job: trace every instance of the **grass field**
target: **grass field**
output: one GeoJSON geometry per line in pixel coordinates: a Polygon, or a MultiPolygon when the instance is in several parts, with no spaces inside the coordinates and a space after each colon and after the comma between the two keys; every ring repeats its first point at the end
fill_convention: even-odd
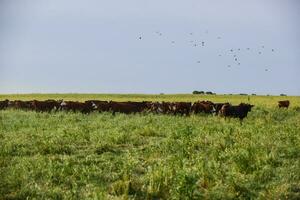
{"type": "Polygon", "coordinates": [[[0,95],[0,99],[20,99],[24,100],[35,99],[59,99],[83,101],[90,99],[97,99],[123,101],[141,101],[145,100],[160,101],[184,101],[211,100],[215,102],[231,102],[235,104],[244,102],[256,105],[241,125],[238,119],[225,120],[216,116],[200,114],[187,117],[165,115],[143,114],[123,115],[125,114],[97,113],[88,114],[59,112],[47,113],[40,113],[11,110],[0,111],[0,199],[166,199],[300,199],[300,97],[252,96],[224,95],[203,96],[193,95],[109,95],[87,94],[51,94],[45,95],[34,94],[30,95],[0,95]],[[288,109],[277,109],[277,101],[289,99],[292,106],[288,109]]]}

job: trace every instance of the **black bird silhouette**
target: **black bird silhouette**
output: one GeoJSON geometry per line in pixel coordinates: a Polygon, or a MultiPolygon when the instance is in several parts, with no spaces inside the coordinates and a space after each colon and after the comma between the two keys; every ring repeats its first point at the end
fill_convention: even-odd
{"type": "Polygon", "coordinates": [[[262,52],[259,52],[260,55],[262,52]]]}
{"type": "Polygon", "coordinates": [[[237,61],[237,58],[235,58],[235,61],[237,61]]]}
{"type": "Polygon", "coordinates": [[[197,61],[197,63],[200,63],[200,61],[197,61]]]}
{"type": "Polygon", "coordinates": [[[250,48],[247,48],[247,50],[250,50],[250,48]]]}
{"type": "Polygon", "coordinates": [[[140,41],[142,38],[143,37],[139,37],[140,41]]]}
{"type": "Polygon", "coordinates": [[[202,46],[204,46],[204,42],[202,42],[202,46]]]}
{"type": "Polygon", "coordinates": [[[233,52],[233,49],[229,50],[232,52],[233,52]]]}
{"type": "Polygon", "coordinates": [[[272,52],[274,52],[274,49],[272,49],[272,52]]]}

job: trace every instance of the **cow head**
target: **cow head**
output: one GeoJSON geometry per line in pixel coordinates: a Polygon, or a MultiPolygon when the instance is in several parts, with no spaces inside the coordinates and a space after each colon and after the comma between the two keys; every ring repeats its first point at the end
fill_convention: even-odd
{"type": "Polygon", "coordinates": [[[93,102],[91,102],[91,105],[93,109],[97,109],[99,107],[93,102]]]}

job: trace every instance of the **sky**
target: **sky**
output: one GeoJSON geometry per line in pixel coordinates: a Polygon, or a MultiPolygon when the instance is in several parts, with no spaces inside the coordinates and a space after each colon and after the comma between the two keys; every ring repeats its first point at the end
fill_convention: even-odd
{"type": "Polygon", "coordinates": [[[128,0],[124,1],[110,0],[0,0],[0,93],[142,93],[190,93],[195,90],[208,91],[219,93],[249,93],[278,95],[282,93],[290,95],[300,95],[300,0],[163,0],[128,0]]]}

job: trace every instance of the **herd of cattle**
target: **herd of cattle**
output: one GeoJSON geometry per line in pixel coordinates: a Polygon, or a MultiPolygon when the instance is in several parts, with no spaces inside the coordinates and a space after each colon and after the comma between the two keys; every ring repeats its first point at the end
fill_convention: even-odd
{"type": "MultiPolygon", "coordinates": [[[[5,101],[0,101],[0,110],[8,108],[27,110],[33,110],[39,112],[62,111],[66,111],[81,112],[86,114],[95,111],[102,112],[123,113],[127,114],[134,113],[148,112],[166,114],[178,114],[187,116],[191,114],[205,113],[210,114],[214,114],[226,117],[233,117],[241,119],[241,120],[246,117],[248,113],[254,105],[243,103],[238,104],[240,105],[232,105],[229,103],[214,103],[210,101],[200,101],[192,103],[190,102],[152,102],[148,101],[138,102],[130,102],[132,101],[124,102],[106,101],[94,100],[90,100],[83,102],[72,101],[56,100],[50,100],[40,101],[36,100],[28,101],[14,100],[16,101],[3,100],[5,101]]],[[[290,103],[287,101],[279,101],[277,106],[288,108],[290,103]]]]}

